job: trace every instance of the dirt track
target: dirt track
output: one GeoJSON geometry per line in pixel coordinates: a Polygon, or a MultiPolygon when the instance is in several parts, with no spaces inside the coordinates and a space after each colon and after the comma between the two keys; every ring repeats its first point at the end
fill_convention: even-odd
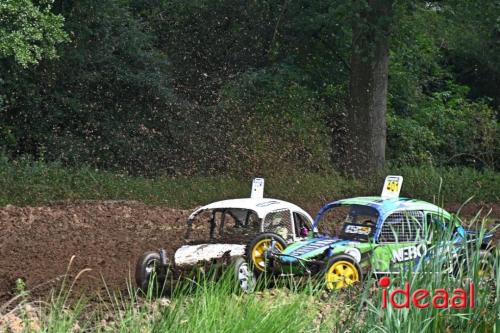
{"type": "Polygon", "coordinates": [[[91,268],[92,272],[85,274],[76,287],[80,290],[98,289],[103,285],[100,274],[112,289],[126,289],[126,278],[132,274],[136,258],[144,251],[157,249],[161,246],[166,248],[169,253],[182,244],[182,237],[189,212],[158,207],[148,206],[136,203],[93,203],[57,205],[46,207],[25,207],[21,208],[10,206],[0,209],[0,302],[11,297],[16,278],[24,278],[29,289],[35,288],[35,294],[42,295],[56,285],[57,281],[47,283],[65,273],[71,256],[76,256],[70,276],[74,275],[84,268],[91,268]]]}
{"type": "MultiPolygon", "coordinates": [[[[103,290],[101,275],[111,289],[126,290],[126,279],[132,276],[136,258],[143,252],[165,247],[169,256],[184,243],[185,223],[190,212],[129,202],[94,202],[96,203],[60,204],[42,207],[21,207],[7,206],[0,209],[0,304],[12,297],[16,278],[23,278],[34,295],[44,295],[60,281],[60,277],[65,273],[71,256],[76,256],[69,278],[74,277],[83,268],[92,268],[91,272],[84,274],[75,287],[76,291],[103,290]]],[[[201,222],[195,229],[193,236],[204,237],[208,234],[208,223],[201,222]]],[[[469,206],[464,213],[470,216],[477,212],[479,206],[469,206]]],[[[493,216],[500,216],[497,205],[494,205],[493,216]]],[[[451,205],[450,210],[458,208],[451,205]]]]}

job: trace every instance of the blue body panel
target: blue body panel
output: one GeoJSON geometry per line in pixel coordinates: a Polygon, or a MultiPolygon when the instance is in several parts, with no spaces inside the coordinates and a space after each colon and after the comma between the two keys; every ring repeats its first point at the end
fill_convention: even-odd
{"type": "Polygon", "coordinates": [[[358,205],[371,207],[377,211],[378,215],[374,237],[375,241],[377,240],[383,223],[387,216],[397,211],[414,210],[420,210],[440,215],[450,219],[452,215],[440,207],[424,201],[407,198],[392,198],[370,197],[358,197],[356,198],[344,199],[330,202],[323,206],[318,213],[314,221],[314,229],[315,231],[324,213],[332,208],[340,206],[345,206],[358,205]]]}
{"type": "MultiPolygon", "coordinates": [[[[372,207],[378,214],[372,241],[375,243],[375,247],[377,247],[378,239],[383,223],[390,214],[401,211],[421,211],[425,214],[430,213],[440,218],[434,223],[438,223],[445,229],[445,224],[439,221],[449,221],[454,223],[453,228],[454,228],[451,242],[454,246],[450,249],[450,242],[445,242],[442,244],[437,244],[433,251],[429,251],[426,255],[414,261],[414,268],[419,265],[420,260],[425,261],[430,260],[440,253],[440,247],[444,250],[458,251],[461,244],[465,241],[472,241],[480,236],[475,231],[465,230],[458,219],[454,219],[452,215],[443,209],[433,204],[418,200],[403,198],[392,198],[386,199],[379,197],[359,197],[329,202],[320,209],[314,221],[313,230],[317,231],[317,227],[324,213],[333,208],[341,206],[352,206],[354,205],[372,207]]],[[[361,242],[357,240],[348,240],[337,237],[329,237],[316,235],[315,237],[295,243],[286,248],[280,257],[280,262],[292,264],[304,259],[310,259],[322,254],[328,257],[332,256],[335,251],[338,247],[346,247],[355,246],[361,242]]],[[[485,234],[483,240],[485,244],[491,240],[493,234],[485,234]]],[[[413,266],[411,263],[409,267],[413,266]]]]}
{"type": "MultiPolygon", "coordinates": [[[[335,237],[326,237],[316,237],[311,239],[305,240],[300,242],[300,246],[297,247],[292,251],[281,256],[280,261],[284,263],[293,263],[299,261],[298,257],[302,259],[310,253],[314,251],[320,250],[320,252],[328,251],[332,252],[335,247],[346,245],[348,243],[354,243],[354,242],[345,240],[335,237]]],[[[328,257],[332,254],[327,254],[328,257]]]]}

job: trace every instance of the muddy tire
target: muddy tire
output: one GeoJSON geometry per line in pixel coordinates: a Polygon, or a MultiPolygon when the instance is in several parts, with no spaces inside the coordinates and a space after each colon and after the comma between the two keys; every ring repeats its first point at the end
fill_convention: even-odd
{"type": "Polygon", "coordinates": [[[479,277],[485,281],[486,282],[493,281],[495,278],[495,271],[496,271],[494,255],[489,251],[487,250],[481,250],[479,254],[479,262],[478,273],[479,277]]]}
{"type": "Polygon", "coordinates": [[[160,255],[158,252],[150,251],[145,253],[140,257],[139,257],[136,264],[135,277],[136,283],[139,289],[145,294],[151,292],[154,294],[161,292],[164,287],[166,280],[168,269],[167,267],[162,267],[161,262],[160,255]]]}
{"type": "Polygon", "coordinates": [[[274,233],[266,232],[258,235],[253,239],[249,243],[246,248],[246,256],[248,263],[254,272],[256,276],[266,272],[272,274],[274,265],[273,259],[267,258],[265,256],[265,252],[270,248],[272,239],[276,242],[276,250],[282,251],[286,248],[287,242],[279,235],[274,233]]]}
{"type": "Polygon", "coordinates": [[[248,263],[243,257],[238,257],[234,262],[235,273],[235,277],[238,285],[241,290],[245,293],[251,293],[255,290],[257,282],[255,275],[248,263]]]}
{"type": "Polygon", "coordinates": [[[343,254],[339,255],[335,255],[329,259],[323,271],[326,289],[329,290],[342,289],[363,281],[363,274],[359,265],[352,256],[343,254]]]}
{"type": "MultiPolygon", "coordinates": [[[[490,281],[495,279],[494,273],[496,269],[494,257],[490,250],[480,250],[479,255],[477,266],[478,274],[479,278],[484,281],[490,281]]],[[[472,274],[471,269],[472,265],[467,258],[466,254],[462,254],[455,259],[453,265],[453,275],[455,278],[471,276],[472,274]]],[[[474,256],[472,248],[469,253],[469,256],[474,256]]]]}

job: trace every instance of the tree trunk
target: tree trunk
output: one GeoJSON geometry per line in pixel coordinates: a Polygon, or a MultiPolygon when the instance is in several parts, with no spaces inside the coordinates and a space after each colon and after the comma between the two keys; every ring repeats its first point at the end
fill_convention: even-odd
{"type": "Polygon", "coordinates": [[[343,148],[342,159],[340,165],[344,172],[356,176],[364,176],[376,174],[383,171],[385,163],[386,127],[385,117],[387,105],[388,68],[389,52],[389,32],[393,0],[368,0],[366,4],[355,18],[353,24],[353,34],[349,101],[347,119],[347,130],[348,146],[343,148]]]}

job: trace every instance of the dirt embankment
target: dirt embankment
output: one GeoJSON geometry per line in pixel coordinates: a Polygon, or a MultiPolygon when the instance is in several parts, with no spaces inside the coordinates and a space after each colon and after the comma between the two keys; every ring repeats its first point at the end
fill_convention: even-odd
{"type": "Polygon", "coordinates": [[[145,205],[137,203],[103,202],[99,203],[65,204],[42,207],[20,207],[8,206],[0,209],[0,301],[10,298],[17,278],[24,278],[29,289],[35,288],[35,294],[44,294],[56,285],[58,277],[65,273],[71,257],[75,256],[70,278],[84,268],[92,268],[91,272],[84,274],[76,286],[77,290],[98,289],[103,285],[102,278],[111,289],[126,289],[126,279],[132,276],[136,258],[143,252],[164,247],[171,255],[177,247],[182,245],[186,222],[189,212],[145,205]]]}
{"type": "MultiPolygon", "coordinates": [[[[136,259],[144,251],[165,248],[170,257],[177,248],[185,243],[184,238],[189,211],[178,210],[129,202],[94,202],[92,203],[58,204],[42,207],[21,207],[7,206],[0,209],[0,303],[12,297],[16,279],[22,278],[34,295],[46,295],[49,290],[58,284],[59,279],[66,271],[70,259],[74,254],[75,258],[69,277],[70,279],[83,269],[92,268],[91,272],[84,274],[75,285],[75,291],[103,290],[103,279],[111,290],[126,290],[126,280],[132,277],[136,259]]],[[[204,219],[197,224],[191,238],[203,238],[208,236],[208,224],[204,219]]],[[[463,213],[472,217],[480,206],[467,206],[463,213]]],[[[499,205],[489,205],[493,210],[492,216],[500,217],[499,205]]],[[[449,207],[451,211],[458,209],[458,205],[449,207]]]]}

